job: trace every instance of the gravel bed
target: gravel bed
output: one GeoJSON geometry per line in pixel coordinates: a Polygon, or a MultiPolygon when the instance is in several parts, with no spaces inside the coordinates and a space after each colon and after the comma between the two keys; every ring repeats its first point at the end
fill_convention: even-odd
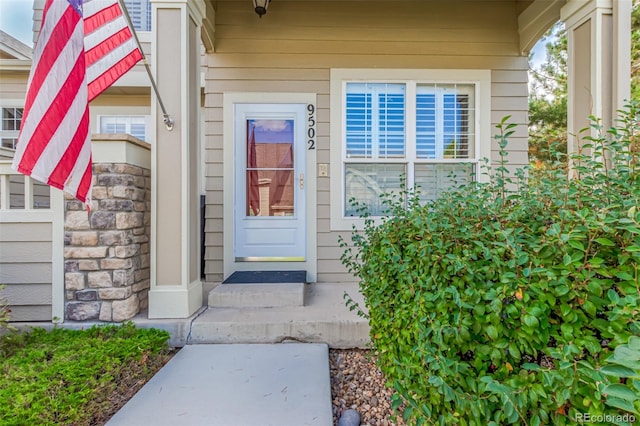
{"type": "Polygon", "coordinates": [[[331,349],[329,354],[334,424],[337,424],[339,418],[345,410],[354,409],[361,415],[361,425],[378,426],[405,425],[400,416],[395,417],[391,407],[391,398],[394,392],[385,386],[386,379],[382,373],[375,365],[373,354],[367,350],[354,349],[344,350],[331,349]]]}

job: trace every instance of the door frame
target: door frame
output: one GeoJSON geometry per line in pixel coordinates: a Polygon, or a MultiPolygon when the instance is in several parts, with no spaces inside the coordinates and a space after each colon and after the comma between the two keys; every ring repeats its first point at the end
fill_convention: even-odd
{"type": "MultiPolygon", "coordinates": [[[[235,176],[234,146],[235,138],[235,104],[301,104],[317,106],[317,98],[315,93],[223,93],[223,274],[224,280],[236,271],[259,270],[307,270],[307,282],[315,282],[317,278],[317,178],[316,170],[317,140],[313,149],[307,149],[305,178],[306,198],[305,208],[306,218],[306,261],[287,262],[255,261],[248,262],[236,261],[234,253],[235,210],[234,196],[236,187],[235,176]]],[[[317,121],[317,108],[314,108],[314,121],[317,121]]],[[[316,124],[313,128],[317,139],[316,124]]]]}

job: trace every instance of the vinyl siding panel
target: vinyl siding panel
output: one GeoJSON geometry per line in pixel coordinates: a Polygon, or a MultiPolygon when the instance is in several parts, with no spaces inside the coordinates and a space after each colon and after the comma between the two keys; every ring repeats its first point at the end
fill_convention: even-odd
{"type": "Polygon", "coordinates": [[[27,87],[28,73],[26,72],[14,72],[0,71],[0,106],[22,107],[23,105],[27,87]]]}
{"type": "MultiPolygon", "coordinates": [[[[330,163],[330,140],[330,72],[331,68],[438,69],[491,69],[491,110],[489,114],[492,126],[507,114],[520,126],[508,148],[513,152],[508,159],[515,164],[526,164],[527,84],[528,60],[518,53],[517,10],[516,1],[444,1],[362,2],[356,1],[322,2],[281,1],[271,3],[268,15],[259,20],[244,1],[217,1],[215,52],[206,55],[204,130],[207,216],[206,233],[206,272],[208,282],[222,278],[223,220],[219,218],[222,211],[223,188],[230,185],[222,176],[223,125],[222,120],[223,93],[236,92],[301,92],[317,94],[317,163],[330,163]]],[[[330,191],[340,185],[340,176],[317,177],[317,209],[318,281],[355,281],[338,260],[342,252],[337,243],[339,234],[349,239],[349,232],[335,232],[330,229],[330,191]]],[[[497,159],[497,146],[492,146],[492,157],[497,159]]]]}
{"type": "Polygon", "coordinates": [[[52,310],[51,305],[28,305],[24,306],[12,306],[11,317],[11,322],[21,322],[44,321],[51,321],[52,315],[52,310]]]}
{"type": "Polygon", "coordinates": [[[12,310],[11,321],[51,321],[51,313],[52,291],[51,287],[52,273],[51,257],[52,245],[52,228],[51,223],[22,223],[2,222],[0,233],[0,283],[6,286],[0,296],[6,299],[12,310]]]}

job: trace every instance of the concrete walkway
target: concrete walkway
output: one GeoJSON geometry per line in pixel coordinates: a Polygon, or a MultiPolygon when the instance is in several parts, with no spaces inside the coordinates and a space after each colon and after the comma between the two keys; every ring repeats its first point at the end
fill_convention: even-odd
{"type": "Polygon", "coordinates": [[[283,343],[279,344],[209,344],[185,346],[108,422],[107,426],[205,426],[274,426],[332,425],[331,393],[328,354],[328,346],[324,344],[283,343]]]}

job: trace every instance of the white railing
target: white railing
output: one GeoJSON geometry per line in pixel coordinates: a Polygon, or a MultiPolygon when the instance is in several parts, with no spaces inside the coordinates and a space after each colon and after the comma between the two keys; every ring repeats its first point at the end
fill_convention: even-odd
{"type": "Polygon", "coordinates": [[[30,210],[51,209],[51,192],[50,187],[21,174],[12,169],[9,160],[0,161],[0,210],[30,210]]]}

